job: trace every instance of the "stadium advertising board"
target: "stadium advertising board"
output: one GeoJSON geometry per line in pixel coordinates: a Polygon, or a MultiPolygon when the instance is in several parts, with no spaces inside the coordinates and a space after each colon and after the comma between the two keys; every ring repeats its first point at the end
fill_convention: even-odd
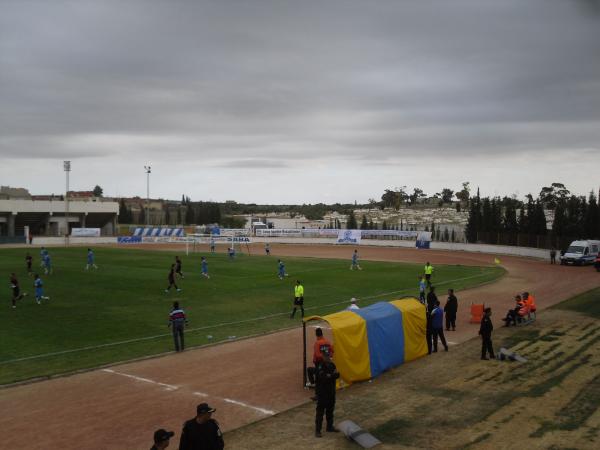
{"type": "Polygon", "coordinates": [[[120,244],[134,244],[141,243],[143,239],[139,236],[119,236],[116,241],[120,244]]]}
{"type": "Polygon", "coordinates": [[[74,237],[100,237],[101,233],[101,232],[100,228],[72,228],[71,231],[71,236],[74,237]]]}
{"type": "Polygon", "coordinates": [[[361,230],[340,230],[335,244],[348,244],[352,245],[352,244],[356,245],[360,244],[361,240],[361,230]]]}

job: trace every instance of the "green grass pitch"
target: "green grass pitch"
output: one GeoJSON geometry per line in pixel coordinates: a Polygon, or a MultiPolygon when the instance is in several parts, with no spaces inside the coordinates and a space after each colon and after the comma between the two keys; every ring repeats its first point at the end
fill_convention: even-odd
{"type": "MultiPolygon", "coordinates": [[[[72,371],[169,351],[173,348],[167,318],[173,301],[178,300],[188,315],[189,323],[185,346],[190,347],[300,325],[299,313],[294,321],[289,319],[295,280],[300,278],[305,288],[305,305],[308,315],[331,313],[345,308],[352,296],[360,299],[360,306],[410,295],[417,295],[417,276],[422,270],[422,265],[384,262],[361,261],[362,271],[349,271],[350,260],[283,257],[289,277],[282,281],[277,278],[277,256],[250,256],[241,254],[232,262],[223,254],[194,253],[186,257],[184,253],[96,247],[96,259],[99,269],[86,272],[86,248],[50,248],[54,270],[51,276],[42,275],[45,292],[52,300],[37,306],[34,299],[33,278],[28,276],[25,266],[26,249],[0,249],[0,272],[5,280],[0,311],[0,384],[72,371]],[[165,294],[168,270],[176,254],[182,257],[185,279],[177,281],[183,292],[165,294]],[[19,302],[15,310],[10,307],[11,292],[8,276],[13,271],[17,273],[22,292],[30,294],[19,302]],[[210,280],[200,276],[200,255],[208,256],[210,280]]],[[[503,274],[503,269],[494,267],[438,266],[433,277],[442,301],[446,288],[461,289],[495,279],[503,274]]],[[[39,248],[32,248],[34,270],[40,270],[39,248]]]]}

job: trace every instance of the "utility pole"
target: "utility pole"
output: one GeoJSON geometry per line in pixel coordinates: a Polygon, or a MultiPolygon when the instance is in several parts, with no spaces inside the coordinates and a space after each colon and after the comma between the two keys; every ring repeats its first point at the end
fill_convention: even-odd
{"type": "Polygon", "coordinates": [[[146,209],[146,225],[148,226],[150,225],[149,210],[149,179],[151,171],[151,167],[149,166],[144,166],[145,171],[147,175],[147,188],[146,209]]]}
{"type": "Polygon", "coordinates": [[[66,176],[66,182],[65,205],[65,230],[66,228],[65,237],[65,245],[68,245],[69,241],[69,201],[68,197],[69,187],[69,176],[71,169],[71,161],[64,161],[63,166],[66,176]]]}

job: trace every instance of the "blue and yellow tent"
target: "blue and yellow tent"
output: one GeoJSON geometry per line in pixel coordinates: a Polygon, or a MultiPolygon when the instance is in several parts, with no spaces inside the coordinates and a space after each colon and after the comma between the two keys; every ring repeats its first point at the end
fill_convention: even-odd
{"type": "Polygon", "coordinates": [[[324,316],[313,316],[305,318],[305,323],[314,320],[326,321],[333,330],[334,360],[343,381],[349,383],[370,379],[393,367],[427,354],[426,333],[426,317],[425,306],[414,298],[406,298],[387,302],[379,302],[359,310],[347,310],[324,316]]]}

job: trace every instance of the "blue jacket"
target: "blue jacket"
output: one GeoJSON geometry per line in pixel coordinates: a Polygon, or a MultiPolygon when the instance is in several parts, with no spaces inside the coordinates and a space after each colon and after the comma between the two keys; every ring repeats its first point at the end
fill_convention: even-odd
{"type": "Polygon", "coordinates": [[[443,314],[444,314],[443,310],[440,306],[436,306],[431,313],[432,321],[432,327],[438,329],[444,328],[443,327],[443,314]]]}

